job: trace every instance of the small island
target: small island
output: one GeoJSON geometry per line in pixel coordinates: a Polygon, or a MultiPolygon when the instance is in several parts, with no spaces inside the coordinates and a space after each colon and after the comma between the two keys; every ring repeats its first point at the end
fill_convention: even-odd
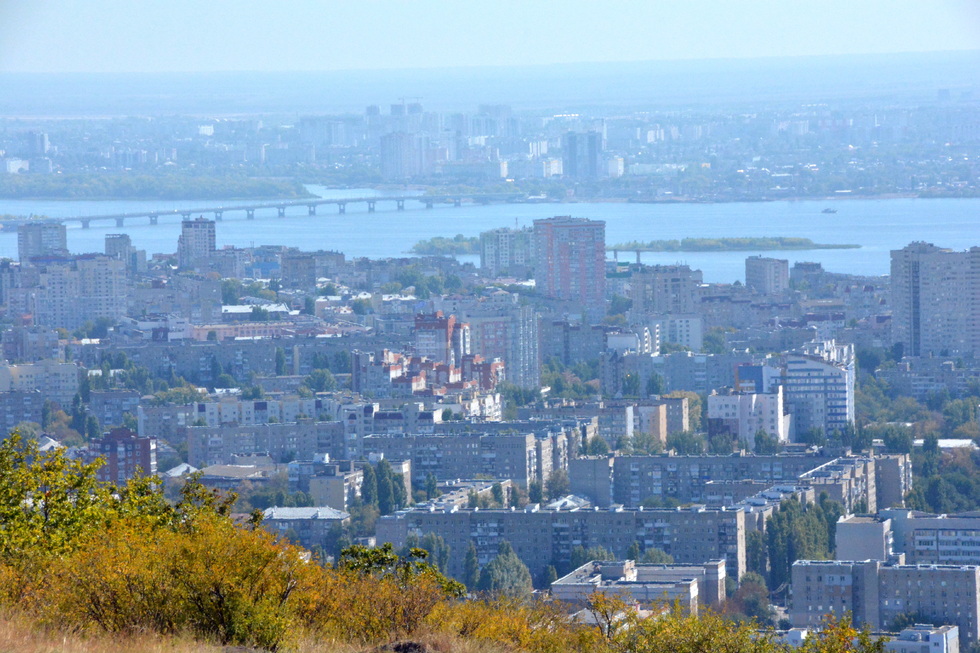
{"type": "Polygon", "coordinates": [[[758,251],[840,249],[852,249],[862,247],[856,244],[825,244],[815,243],[808,238],[790,237],[739,237],[737,238],[686,238],[678,240],[657,240],[646,242],[635,241],[607,246],[606,250],[613,251],[687,252],[758,251]]]}
{"type": "Polygon", "coordinates": [[[459,233],[454,238],[437,237],[417,242],[409,251],[414,254],[427,255],[436,255],[447,256],[480,254],[479,237],[466,237],[459,233]]]}

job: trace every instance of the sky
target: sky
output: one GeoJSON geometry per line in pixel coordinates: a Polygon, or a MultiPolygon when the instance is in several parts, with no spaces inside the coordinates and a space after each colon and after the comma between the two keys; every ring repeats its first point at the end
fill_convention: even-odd
{"type": "Polygon", "coordinates": [[[432,0],[0,0],[0,72],[162,72],[351,70],[491,66],[882,53],[980,49],[980,0],[432,0]]]}

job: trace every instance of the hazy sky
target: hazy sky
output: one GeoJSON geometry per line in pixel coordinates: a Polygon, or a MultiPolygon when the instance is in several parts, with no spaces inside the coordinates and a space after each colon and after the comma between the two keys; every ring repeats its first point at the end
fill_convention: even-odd
{"type": "Polygon", "coordinates": [[[980,0],[551,0],[343,0],[0,0],[0,72],[112,72],[381,69],[809,55],[980,49],[980,0]]]}

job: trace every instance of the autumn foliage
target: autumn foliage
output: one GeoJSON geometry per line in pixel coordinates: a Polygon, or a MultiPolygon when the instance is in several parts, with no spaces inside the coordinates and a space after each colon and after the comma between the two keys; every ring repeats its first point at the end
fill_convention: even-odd
{"type": "MultiPolygon", "coordinates": [[[[320,564],[301,549],[279,541],[259,527],[258,518],[242,523],[231,519],[233,500],[190,481],[177,502],[168,502],[155,479],[136,479],[119,488],[98,483],[95,474],[97,467],[70,460],[59,451],[42,453],[15,434],[0,444],[0,622],[30,623],[30,628],[77,638],[173,637],[174,641],[257,647],[264,650],[357,651],[404,639],[433,643],[435,651],[531,651],[540,652],[777,651],[783,648],[748,625],[736,625],[714,615],[695,617],[672,610],[653,619],[641,619],[617,600],[595,596],[589,607],[598,615],[606,615],[605,627],[571,622],[564,607],[549,601],[530,602],[513,596],[464,597],[464,586],[442,575],[418,548],[398,557],[390,545],[375,548],[349,547],[334,566],[320,564]]],[[[831,624],[809,651],[871,651],[870,643],[851,643],[856,633],[841,624],[831,624]]]]}

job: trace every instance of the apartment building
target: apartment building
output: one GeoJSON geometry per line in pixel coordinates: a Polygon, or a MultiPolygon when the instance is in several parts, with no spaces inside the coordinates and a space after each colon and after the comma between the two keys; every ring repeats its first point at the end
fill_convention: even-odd
{"type": "Polygon", "coordinates": [[[185,426],[177,429],[177,437],[186,439],[189,465],[200,468],[216,464],[232,464],[234,456],[250,454],[264,454],[279,462],[295,459],[312,459],[319,453],[329,453],[333,458],[342,459],[347,458],[343,423],[337,422],[315,422],[311,420],[302,419],[293,423],[271,423],[240,426],[185,426]]]}
{"type": "Polygon", "coordinates": [[[833,341],[816,341],[807,344],[797,353],[790,354],[786,358],[783,382],[786,409],[791,414],[794,440],[814,428],[828,435],[838,431],[843,431],[854,426],[855,357],[853,344],[839,344],[833,341]]]}
{"type": "Polygon", "coordinates": [[[789,267],[788,260],[756,256],[752,256],[745,259],[745,283],[746,287],[760,294],[767,295],[781,294],[789,289],[789,267]]]}
{"type": "Polygon", "coordinates": [[[533,270],[534,263],[533,232],[531,228],[516,229],[504,228],[500,228],[480,233],[480,267],[487,271],[492,277],[505,276],[511,276],[521,278],[527,277],[533,270]]]}
{"type": "Polygon", "coordinates": [[[980,354],[980,279],[976,276],[980,266],[980,248],[975,247],[963,252],[956,252],[923,242],[914,242],[902,249],[891,251],[891,273],[892,341],[902,345],[905,356],[955,355],[967,356],[980,354]]]}
{"type": "Polygon", "coordinates": [[[886,509],[879,512],[879,517],[889,521],[893,537],[893,546],[896,553],[904,553],[907,562],[915,564],[968,565],[980,565],[980,513],[938,515],[900,509],[886,509]]]}
{"type": "Polygon", "coordinates": [[[15,365],[0,365],[0,392],[41,392],[48,399],[58,402],[67,408],[79,388],[81,370],[76,364],[48,360],[34,363],[15,365]]]}
{"type": "Polygon", "coordinates": [[[535,281],[537,291],[548,297],[576,302],[586,316],[596,322],[605,314],[605,222],[567,216],[534,220],[535,281]]]}
{"type": "MultiPolygon", "coordinates": [[[[703,502],[707,500],[706,482],[739,481],[750,479],[764,481],[770,484],[783,482],[796,483],[801,475],[835,459],[822,454],[780,454],[767,456],[745,455],[731,455],[679,456],[663,454],[650,456],[617,456],[613,458],[614,500],[626,506],[637,507],[646,499],[651,498],[662,500],[670,498],[683,502],[703,502]]],[[[569,474],[574,484],[573,472],[577,473],[579,469],[570,467],[569,474]]]]}
{"type": "Polygon", "coordinates": [[[740,442],[745,442],[750,450],[755,449],[755,434],[762,431],[773,437],[779,442],[784,443],[788,441],[791,421],[789,414],[785,414],[782,387],[778,385],[773,393],[733,393],[709,395],[707,403],[707,420],[709,436],[726,435],[740,442]]]}
{"type": "Polygon", "coordinates": [[[621,508],[582,510],[546,510],[534,504],[522,510],[472,510],[453,508],[439,511],[432,507],[403,511],[378,519],[377,540],[402,546],[409,534],[423,535],[431,532],[443,537],[453,552],[449,567],[451,575],[462,578],[465,553],[472,542],[476,548],[479,562],[483,566],[496,556],[499,543],[506,539],[534,576],[544,572],[548,565],[563,566],[576,546],[588,547],[603,546],[619,558],[625,558],[631,545],[636,541],[642,550],[658,548],[672,555],[678,564],[702,564],[710,560],[725,559],[727,572],[737,579],[745,572],[746,509],[742,508],[707,508],[699,506],[681,510],[625,510],[621,508]]]}
{"type": "Polygon", "coordinates": [[[879,629],[886,628],[901,615],[916,614],[937,622],[957,625],[964,644],[972,645],[980,636],[980,565],[893,565],[875,561],[825,561],[799,560],[793,564],[789,616],[794,627],[816,627],[829,614],[840,616],[850,612],[855,625],[879,629]]]}
{"type": "Polygon", "coordinates": [[[553,599],[573,604],[585,604],[593,593],[598,592],[632,601],[646,607],[679,604],[686,613],[697,614],[700,606],[720,607],[725,601],[725,560],[721,559],[700,565],[671,565],[638,563],[632,560],[610,561],[590,561],[551,584],[550,588],[553,599]]]}
{"type": "Polygon", "coordinates": [[[97,471],[97,476],[100,481],[122,484],[138,475],[153,476],[157,471],[156,451],[157,443],[154,438],[143,438],[127,428],[115,428],[101,438],[90,442],[89,449],[93,457],[101,457],[106,463],[97,471]]]}

